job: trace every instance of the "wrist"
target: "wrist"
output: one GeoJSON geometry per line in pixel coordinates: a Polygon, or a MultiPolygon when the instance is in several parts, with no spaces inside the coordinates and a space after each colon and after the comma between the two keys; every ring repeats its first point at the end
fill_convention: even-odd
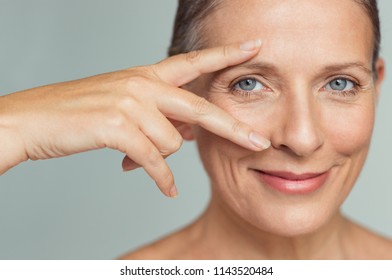
{"type": "Polygon", "coordinates": [[[16,123],[14,114],[12,114],[11,105],[9,101],[9,95],[5,96],[0,96],[0,156],[1,154],[0,163],[0,175],[4,173],[11,168],[28,159],[25,151],[23,141],[19,134],[16,123]]]}

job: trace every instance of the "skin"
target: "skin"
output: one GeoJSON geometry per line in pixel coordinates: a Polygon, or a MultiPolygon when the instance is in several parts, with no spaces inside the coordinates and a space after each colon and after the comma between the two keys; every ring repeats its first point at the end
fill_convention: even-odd
{"type": "Polygon", "coordinates": [[[247,125],[237,120],[226,112],[205,99],[179,87],[202,75],[244,62],[257,54],[260,44],[254,41],[243,43],[175,56],[153,65],[127,69],[74,81],[50,85],[15,93],[0,97],[0,175],[25,160],[39,160],[65,156],[96,149],[109,148],[118,150],[126,155],[122,164],[124,170],[128,171],[142,166],[153,179],[164,194],[170,197],[175,197],[177,193],[173,175],[164,158],[177,151],[183,142],[180,132],[184,123],[191,123],[199,125],[248,149],[259,151],[269,146],[270,142],[247,125]]]}
{"type": "Polygon", "coordinates": [[[375,111],[381,83],[384,75],[384,63],[380,58],[376,63],[376,73],[372,73],[372,62],[373,40],[370,20],[361,7],[353,0],[301,0],[297,1],[251,0],[226,1],[207,19],[209,28],[203,35],[209,47],[233,43],[251,37],[261,38],[263,43],[260,53],[249,61],[199,78],[187,86],[191,89],[271,140],[271,148],[260,152],[249,151],[198,126],[187,125],[182,131],[183,138],[197,141],[201,158],[211,181],[212,197],[208,208],[199,220],[186,228],[163,239],[123,257],[133,259],[306,259],[392,259],[392,242],[354,223],[341,215],[340,206],[350,192],[364,164],[368,151],[374,124],[375,111]],[[304,194],[285,194],[269,187],[255,176],[254,169],[288,171],[296,174],[330,172],[322,187],[313,192],[304,194]],[[252,77],[265,84],[261,90],[244,94],[232,88],[240,78],[252,77]],[[331,90],[328,85],[336,77],[343,77],[359,84],[354,91],[344,93],[331,90]]]}

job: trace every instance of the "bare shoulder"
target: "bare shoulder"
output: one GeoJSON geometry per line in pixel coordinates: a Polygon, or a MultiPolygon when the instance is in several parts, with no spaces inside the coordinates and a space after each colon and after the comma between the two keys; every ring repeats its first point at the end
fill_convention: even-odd
{"type": "Polygon", "coordinates": [[[167,260],[190,259],[197,259],[201,257],[197,255],[198,250],[196,249],[197,245],[197,237],[191,226],[188,227],[167,236],[159,240],[124,255],[119,258],[121,260],[167,260]]]}
{"type": "Polygon", "coordinates": [[[351,228],[354,238],[355,249],[356,253],[354,257],[356,259],[385,259],[392,260],[392,239],[386,237],[372,231],[368,229],[357,224],[352,223],[351,228]]]}
{"type": "Polygon", "coordinates": [[[125,260],[162,260],[167,259],[165,260],[175,259],[178,254],[178,250],[176,244],[177,237],[177,233],[175,233],[152,243],[144,246],[126,254],[120,257],[120,259],[125,260]]]}

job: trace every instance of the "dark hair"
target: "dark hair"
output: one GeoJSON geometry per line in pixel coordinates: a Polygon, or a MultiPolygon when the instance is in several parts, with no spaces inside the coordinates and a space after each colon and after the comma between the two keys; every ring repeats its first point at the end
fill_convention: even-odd
{"type": "MultiPolygon", "coordinates": [[[[171,44],[168,52],[169,56],[181,53],[183,53],[202,48],[203,43],[201,33],[206,26],[205,18],[217,8],[222,1],[220,0],[179,0],[171,44]]],[[[377,3],[377,0],[353,0],[362,6],[369,17],[372,24],[374,41],[373,54],[373,68],[375,67],[375,63],[379,55],[381,37],[379,15],[377,3]]]]}
{"type": "Polygon", "coordinates": [[[179,0],[173,31],[171,45],[168,52],[169,56],[181,53],[185,53],[194,50],[202,48],[202,36],[199,36],[206,26],[205,18],[214,11],[221,1],[219,0],[179,0]]]}
{"type": "Polygon", "coordinates": [[[379,56],[381,40],[380,22],[379,15],[378,5],[377,4],[377,0],[354,0],[358,3],[363,7],[365,11],[368,15],[370,20],[371,20],[373,32],[373,41],[374,39],[373,46],[373,71],[375,71],[375,64],[379,56]]]}

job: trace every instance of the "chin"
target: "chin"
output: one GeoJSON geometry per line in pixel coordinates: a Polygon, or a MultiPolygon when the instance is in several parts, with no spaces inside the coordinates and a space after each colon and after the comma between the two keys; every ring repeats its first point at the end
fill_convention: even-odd
{"type": "Polygon", "coordinates": [[[308,235],[315,233],[319,230],[326,224],[330,221],[331,217],[311,210],[300,210],[296,211],[289,212],[276,214],[268,217],[264,217],[260,220],[252,224],[260,230],[276,236],[290,238],[308,235]]]}
{"type": "Polygon", "coordinates": [[[241,195],[237,193],[236,197],[227,194],[227,192],[217,194],[226,206],[237,224],[247,230],[247,226],[256,233],[266,233],[281,237],[297,237],[311,234],[316,232],[330,223],[339,211],[339,204],[330,203],[328,199],[320,199],[319,194],[305,196],[289,197],[276,197],[261,193],[257,191],[252,191],[248,184],[246,195],[243,191],[241,195]]]}

